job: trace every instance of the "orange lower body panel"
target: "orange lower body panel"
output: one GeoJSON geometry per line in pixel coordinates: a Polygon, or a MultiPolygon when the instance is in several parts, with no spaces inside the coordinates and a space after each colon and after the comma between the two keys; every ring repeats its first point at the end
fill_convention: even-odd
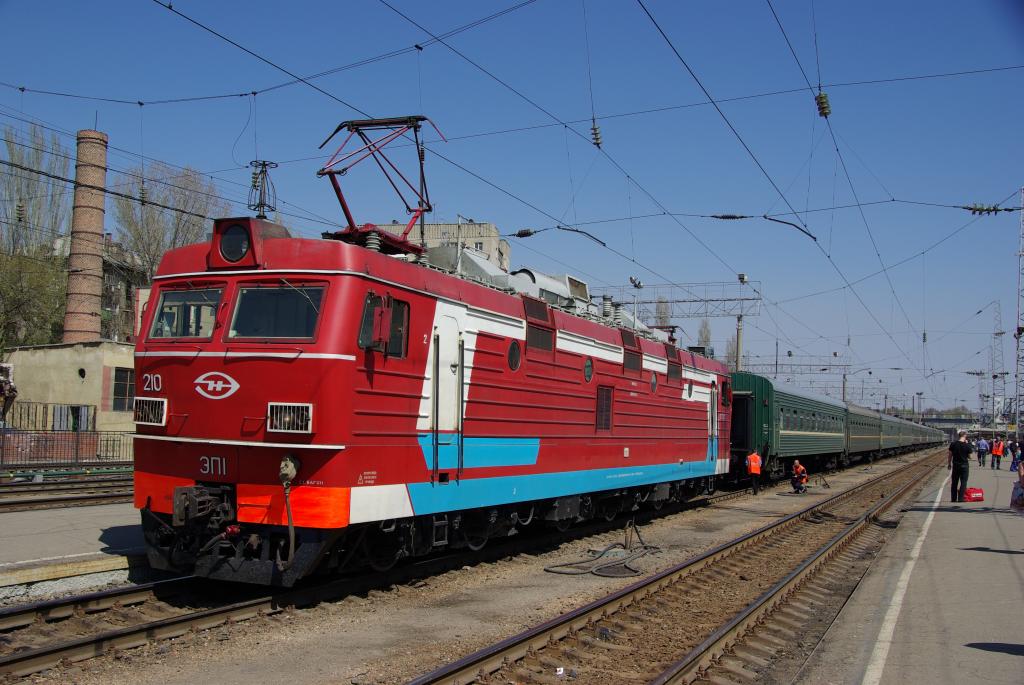
{"type": "Polygon", "coordinates": [[[186,487],[196,485],[193,479],[134,471],[134,504],[135,508],[141,509],[147,506],[154,512],[169,514],[173,514],[174,507],[173,496],[175,487],[186,487]]]}
{"type": "MultiPolygon", "coordinates": [[[[348,525],[350,508],[350,489],[346,487],[299,486],[292,488],[290,496],[294,525],[298,527],[321,528],[340,528],[348,525]]],[[[237,484],[236,488],[237,518],[240,523],[254,523],[272,525],[287,525],[287,516],[282,486],[276,485],[237,484]]]]}
{"type": "MultiPolygon", "coordinates": [[[[340,528],[348,525],[350,509],[350,488],[344,487],[293,486],[290,494],[293,522],[296,527],[321,528],[340,528]]],[[[237,519],[239,523],[249,523],[286,526],[288,522],[283,490],[280,485],[237,484],[236,489],[237,519]]],[[[134,506],[140,509],[148,506],[153,512],[173,514],[174,508],[173,496],[175,488],[195,486],[194,479],[135,471],[134,476],[134,506]]]]}

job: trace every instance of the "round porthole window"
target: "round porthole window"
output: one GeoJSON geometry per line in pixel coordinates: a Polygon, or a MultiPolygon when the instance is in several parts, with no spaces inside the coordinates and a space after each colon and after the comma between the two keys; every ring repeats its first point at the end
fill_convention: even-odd
{"type": "Polygon", "coordinates": [[[521,350],[519,341],[515,340],[510,345],[508,353],[508,363],[510,370],[515,371],[520,367],[521,359],[521,350]]]}
{"type": "Polygon", "coordinates": [[[226,261],[233,262],[237,262],[243,258],[249,250],[250,246],[250,239],[249,234],[246,228],[239,224],[234,224],[226,229],[221,236],[220,241],[220,251],[222,256],[226,261]]]}
{"type": "Polygon", "coordinates": [[[657,387],[657,374],[654,372],[652,372],[650,386],[651,384],[651,391],[656,393],[657,387]]]}
{"type": "Polygon", "coordinates": [[[692,381],[688,383],[687,390],[687,395],[692,398],[693,394],[693,385],[692,381]]]}
{"type": "Polygon", "coordinates": [[[593,375],[593,363],[592,359],[588,357],[585,361],[583,370],[584,374],[585,381],[589,383],[592,379],[593,375]]]}

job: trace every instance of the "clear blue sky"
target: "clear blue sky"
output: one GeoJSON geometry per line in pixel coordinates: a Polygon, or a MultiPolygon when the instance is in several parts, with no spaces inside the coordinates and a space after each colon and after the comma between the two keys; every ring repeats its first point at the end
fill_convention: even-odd
{"type": "MultiPolygon", "coordinates": [[[[851,281],[879,270],[879,260],[857,208],[806,214],[803,220],[824,249],[793,228],[757,219],[731,222],[679,217],[728,267],[667,216],[580,225],[638,263],[634,264],[580,236],[552,230],[513,244],[513,264],[581,274],[594,285],[625,285],[630,274],[654,284],[662,274],[676,282],[731,281],[739,270],[760,281],[772,304],[746,326],[745,350],[773,358],[777,335],[784,354],[847,354],[861,372],[850,387],[882,382],[893,396],[923,391],[928,405],[977,404],[977,385],[963,370],[986,368],[993,323],[992,300],[1001,302],[1004,329],[1014,327],[1019,214],[980,218],[924,256],[888,270],[910,322],[904,318],[882,274],[854,286],[873,318],[848,290],[788,301],[844,284],[823,250],[851,281]],[[922,361],[921,329],[928,330],[927,362],[922,361]],[[924,380],[922,365],[938,372],[924,380]]],[[[634,0],[586,0],[593,96],[607,154],[636,181],[632,185],[605,155],[439,43],[318,78],[316,85],[375,116],[426,113],[452,141],[431,147],[567,224],[661,212],[644,190],[672,212],[693,214],[786,212],[785,204],[706,98],[634,0]],[[465,136],[552,124],[519,132],[465,136]]],[[[320,220],[341,221],[328,181],[314,177],[325,156],[316,148],[339,121],[362,116],[302,83],[266,91],[290,78],[149,0],[102,3],[0,1],[0,20],[7,29],[0,81],[28,88],[134,101],[260,91],[259,96],[146,106],[57,97],[0,87],[0,124],[24,125],[11,116],[41,121],[68,132],[98,124],[112,139],[111,169],[137,167],[139,154],[211,173],[241,215],[250,173],[242,167],[257,156],[282,163],[273,176],[283,211],[320,220]]],[[[1024,65],[1024,12],[1017,1],[814,3],[818,49],[816,60],[810,0],[773,0],[811,84],[826,83],[841,150],[860,202],[896,199],[957,205],[1001,202],[1024,184],[1020,161],[1023,69],[880,84],[834,86],[830,84],[1024,65]]],[[[766,2],[648,2],[647,7],[716,100],[805,87],[802,91],[722,103],[722,110],[797,210],[852,204],[853,196],[805,83],[766,2]]],[[[428,41],[428,36],[376,0],[329,4],[178,1],[173,7],[295,73],[307,76],[428,41]]],[[[592,116],[582,2],[539,0],[451,38],[448,43],[559,119],[572,122],[592,116]]],[[[456,213],[497,224],[506,233],[555,223],[548,217],[432,156],[427,164],[436,220],[455,220],[456,213]]],[[[967,211],[889,202],[862,209],[885,265],[904,260],[971,221],[967,211]]],[[[429,3],[391,0],[395,7],[437,34],[516,5],[516,1],[429,3]]],[[[402,219],[404,213],[368,165],[345,177],[357,221],[402,219]]],[[[717,346],[723,348],[735,322],[717,318],[712,324],[717,346]]],[[[288,216],[287,223],[313,236],[324,224],[288,216]]],[[[1015,349],[1007,334],[1004,357],[1012,373],[1015,349]]],[[[573,127],[588,137],[589,121],[573,127]]],[[[1019,192],[1004,204],[1017,207],[1019,192]]]]}

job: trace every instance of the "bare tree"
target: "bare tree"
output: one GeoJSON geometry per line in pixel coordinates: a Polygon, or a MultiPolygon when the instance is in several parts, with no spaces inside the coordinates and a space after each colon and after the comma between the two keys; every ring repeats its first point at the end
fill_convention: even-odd
{"type": "Polygon", "coordinates": [[[60,181],[25,169],[37,170],[53,176],[67,177],[71,156],[54,133],[48,138],[38,126],[32,125],[25,133],[8,126],[3,130],[5,160],[24,168],[6,167],[0,177],[0,234],[2,241],[0,247],[8,254],[28,254],[39,248],[52,246],[55,240],[66,232],[71,207],[72,187],[60,181]]]}
{"type": "Polygon", "coordinates": [[[697,345],[707,348],[711,348],[711,329],[709,319],[703,317],[699,328],[697,340],[697,345]]]}
{"type": "Polygon", "coordinates": [[[0,353],[12,346],[50,343],[59,339],[63,317],[66,281],[63,257],[55,252],[55,242],[66,233],[71,204],[72,188],[60,181],[31,171],[41,171],[54,176],[67,177],[71,156],[55,135],[48,138],[39,127],[33,126],[23,133],[9,126],[4,129],[0,156],[18,167],[4,167],[0,176],[0,353]]]}
{"type": "Polygon", "coordinates": [[[147,165],[144,176],[141,169],[133,169],[125,172],[120,191],[136,199],[115,197],[114,207],[119,239],[123,246],[138,262],[148,279],[152,278],[164,254],[169,250],[204,240],[206,235],[212,228],[211,220],[200,216],[212,218],[225,215],[229,207],[228,202],[218,196],[216,185],[194,169],[186,168],[178,170],[161,163],[147,165]],[[172,211],[155,205],[171,207],[184,211],[172,211]]]}
{"type": "Polygon", "coordinates": [[[729,338],[726,344],[725,358],[724,360],[731,371],[735,371],[737,366],[737,341],[735,333],[729,338]]]}

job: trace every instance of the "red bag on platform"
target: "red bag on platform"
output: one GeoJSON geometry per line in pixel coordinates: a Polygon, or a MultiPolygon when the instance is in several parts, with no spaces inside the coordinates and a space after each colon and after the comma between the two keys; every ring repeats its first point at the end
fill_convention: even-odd
{"type": "Polygon", "coordinates": [[[980,488],[968,488],[965,490],[964,501],[969,502],[979,502],[984,501],[984,491],[980,488]]]}

